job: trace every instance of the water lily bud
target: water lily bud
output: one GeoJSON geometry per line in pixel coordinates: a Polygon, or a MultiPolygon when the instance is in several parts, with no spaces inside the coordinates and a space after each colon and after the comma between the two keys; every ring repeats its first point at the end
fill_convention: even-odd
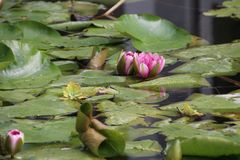
{"type": "Polygon", "coordinates": [[[20,151],[24,143],[24,134],[20,131],[16,129],[12,130],[11,130],[7,133],[6,142],[6,149],[11,156],[13,157],[16,153],[20,151]]]}
{"type": "Polygon", "coordinates": [[[120,56],[117,66],[117,70],[118,74],[125,75],[129,75],[131,73],[132,69],[133,60],[134,56],[135,53],[134,53],[130,51],[128,52],[122,52],[122,54],[120,56]]]}
{"type": "Polygon", "coordinates": [[[149,52],[145,53],[143,52],[139,54],[140,55],[134,54],[134,59],[133,66],[135,71],[139,77],[143,78],[147,78],[157,76],[162,70],[165,64],[165,60],[163,56],[158,55],[157,53],[153,54],[149,52]]]}

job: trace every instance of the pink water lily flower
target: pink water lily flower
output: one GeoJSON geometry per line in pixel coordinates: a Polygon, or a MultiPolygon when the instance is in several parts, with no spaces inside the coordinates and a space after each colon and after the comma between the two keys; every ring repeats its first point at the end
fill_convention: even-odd
{"type": "Polygon", "coordinates": [[[6,142],[6,147],[8,148],[6,148],[9,154],[10,154],[13,158],[15,154],[20,151],[24,143],[24,136],[23,132],[20,131],[16,129],[12,130],[11,130],[7,133],[6,142]]]}
{"type": "Polygon", "coordinates": [[[117,66],[117,70],[118,74],[123,75],[127,75],[131,74],[131,73],[133,70],[133,63],[134,55],[138,53],[134,53],[130,51],[127,52],[122,52],[119,59],[117,66]]]}
{"type": "Polygon", "coordinates": [[[134,71],[138,74],[136,75],[142,78],[146,78],[153,77],[159,74],[162,70],[165,64],[165,60],[164,57],[159,55],[160,54],[155,53],[153,54],[149,52],[145,53],[143,52],[139,54],[134,54],[134,61],[133,63],[134,67],[134,71]]]}

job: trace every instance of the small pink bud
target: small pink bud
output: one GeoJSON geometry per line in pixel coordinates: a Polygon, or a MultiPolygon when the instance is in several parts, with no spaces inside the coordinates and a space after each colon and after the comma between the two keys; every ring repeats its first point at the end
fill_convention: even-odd
{"type": "Polygon", "coordinates": [[[20,131],[16,129],[12,130],[11,130],[7,133],[6,142],[6,148],[9,153],[13,158],[14,156],[17,152],[21,151],[21,149],[24,143],[24,134],[20,131]]]}
{"type": "Polygon", "coordinates": [[[122,75],[129,75],[131,73],[133,61],[134,53],[130,51],[128,52],[122,52],[119,59],[117,66],[117,72],[122,75]]]}

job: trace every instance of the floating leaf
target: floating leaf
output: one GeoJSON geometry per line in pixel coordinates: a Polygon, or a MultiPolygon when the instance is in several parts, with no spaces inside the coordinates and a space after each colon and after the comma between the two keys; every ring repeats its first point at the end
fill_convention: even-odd
{"type": "Polygon", "coordinates": [[[3,40],[12,40],[22,38],[23,34],[21,30],[15,26],[13,25],[11,25],[7,23],[1,23],[0,26],[0,39],[3,40]]]}
{"type": "Polygon", "coordinates": [[[113,28],[88,28],[84,30],[84,35],[87,36],[98,36],[107,37],[122,38],[126,38],[125,36],[118,32],[113,28]]]}
{"type": "Polygon", "coordinates": [[[73,118],[66,118],[62,120],[41,121],[23,120],[15,120],[9,125],[5,127],[1,128],[0,134],[1,133],[5,133],[10,130],[13,129],[17,128],[22,131],[25,135],[25,143],[42,143],[63,142],[67,142],[70,140],[71,132],[74,131],[74,123],[75,119],[73,118]]]}
{"type": "Polygon", "coordinates": [[[198,87],[209,86],[210,84],[203,78],[199,75],[189,74],[177,74],[179,75],[175,75],[163,77],[148,81],[138,83],[130,85],[131,88],[147,89],[156,91],[160,91],[161,88],[171,89],[182,88],[191,88],[198,87]]]}
{"type": "Polygon", "coordinates": [[[240,153],[240,149],[239,151],[240,146],[238,141],[232,140],[222,137],[215,137],[197,136],[192,138],[184,140],[181,143],[182,152],[184,155],[197,156],[217,157],[224,156],[235,155],[239,155],[240,153]]]}
{"type": "Polygon", "coordinates": [[[237,43],[232,43],[216,45],[203,46],[194,48],[186,49],[187,50],[182,50],[174,52],[173,51],[174,56],[176,56],[183,59],[192,59],[192,58],[205,56],[212,57],[224,57],[239,58],[240,56],[239,51],[240,53],[240,44],[239,42],[237,43]]]}
{"type": "Polygon", "coordinates": [[[16,63],[13,63],[3,70],[0,71],[0,88],[3,89],[29,88],[43,87],[44,86],[61,75],[60,71],[55,65],[50,62],[49,61],[46,56],[45,57],[42,53],[26,43],[22,43],[19,41],[5,41],[4,44],[6,44],[13,52],[15,59],[16,63]]]}
{"type": "Polygon", "coordinates": [[[132,14],[134,15],[123,15],[115,25],[115,27],[118,31],[127,35],[131,37],[133,45],[139,50],[143,51],[160,52],[165,51],[182,48],[186,47],[187,44],[191,42],[191,37],[187,32],[182,29],[178,28],[173,24],[170,22],[159,17],[145,14],[143,15],[136,15],[132,14]]]}
{"type": "Polygon", "coordinates": [[[53,63],[63,72],[77,71],[79,68],[78,64],[76,63],[78,62],[72,61],[54,61],[53,63]]]}
{"type": "Polygon", "coordinates": [[[35,40],[40,41],[46,39],[59,38],[60,36],[60,34],[56,31],[51,28],[48,27],[43,24],[39,23],[40,22],[30,21],[22,21],[15,23],[15,27],[16,26],[21,29],[21,30],[23,33],[23,38],[27,40],[35,40]]]}
{"type": "Polygon", "coordinates": [[[56,58],[67,59],[71,60],[78,59],[76,60],[90,59],[92,55],[93,49],[93,47],[79,47],[81,48],[71,49],[60,49],[62,50],[58,49],[52,50],[47,52],[47,54],[52,56],[56,58]]]}
{"type": "Polygon", "coordinates": [[[0,70],[4,69],[5,68],[11,63],[14,61],[14,56],[12,51],[9,47],[2,43],[0,43],[0,70]]]}
{"type": "Polygon", "coordinates": [[[227,8],[225,8],[213,10],[207,11],[209,12],[204,12],[204,15],[208,16],[225,17],[237,18],[240,19],[240,13],[239,9],[240,5],[240,0],[234,0],[230,1],[225,1],[223,2],[223,6],[227,8]]]}
{"type": "Polygon", "coordinates": [[[114,101],[133,101],[141,103],[157,103],[167,98],[166,93],[161,95],[159,92],[155,92],[144,90],[138,90],[130,88],[121,87],[117,86],[110,86],[113,88],[116,90],[117,90],[117,94],[115,94],[114,99],[114,101]]]}
{"type": "Polygon", "coordinates": [[[58,143],[56,144],[43,144],[39,145],[33,144],[25,145],[25,147],[22,152],[20,152],[17,156],[17,157],[21,157],[23,159],[29,159],[42,160],[46,159],[57,160],[61,159],[62,160],[73,160],[81,158],[81,160],[104,160],[103,158],[99,158],[90,154],[90,153],[83,151],[82,151],[78,148],[74,147],[71,145],[64,143],[62,144],[58,143]]]}
{"type": "Polygon", "coordinates": [[[126,143],[126,149],[125,151],[126,155],[133,157],[148,157],[156,155],[161,153],[162,148],[157,141],[151,140],[142,140],[140,141],[130,141],[126,143]]]}
{"type": "Polygon", "coordinates": [[[127,101],[116,103],[109,101],[104,101],[97,105],[98,110],[104,113],[100,114],[106,117],[107,117],[106,122],[107,124],[112,125],[119,125],[128,124],[136,120],[142,119],[142,118],[146,116],[153,117],[157,117],[161,118],[162,114],[163,115],[161,111],[148,105],[141,104],[141,105],[137,103],[129,101],[130,102],[127,101]]]}
{"type": "Polygon", "coordinates": [[[63,76],[58,80],[51,84],[51,87],[63,86],[67,84],[69,81],[73,81],[78,83],[82,86],[108,86],[111,84],[124,84],[122,83],[126,82],[126,77],[114,76],[110,75],[106,72],[104,72],[100,70],[85,70],[79,74],[67,76],[63,76]]]}
{"type": "Polygon", "coordinates": [[[0,108],[0,114],[4,114],[9,116],[10,117],[18,117],[22,118],[26,117],[45,116],[51,116],[64,114],[68,114],[74,112],[76,112],[76,108],[75,110],[74,107],[78,108],[77,107],[70,103],[60,100],[59,97],[51,96],[43,96],[25,102],[23,103],[16,104],[12,106],[4,107],[0,108]]]}
{"type": "MultiPolygon", "coordinates": [[[[230,99],[228,100],[222,97],[217,96],[213,95],[206,95],[196,94],[190,97],[191,101],[187,101],[187,103],[191,105],[192,109],[195,109],[199,111],[199,112],[208,113],[220,113],[235,112],[239,112],[240,110],[240,105],[232,100],[230,99]]],[[[178,102],[180,103],[171,104],[166,106],[162,106],[161,109],[166,110],[176,110],[176,108],[183,105],[183,102],[178,102]]]]}
{"type": "Polygon", "coordinates": [[[13,104],[22,102],[26,100],[34,99],[36,97],[32,95],[34,94],[27,93],[23,91],[19,90],[15,90],[13,91],[0,91],[0,100],[2,100],[4,102],[8,102],[13,104]]]}
{"type": "Polygon", "coordinates": [[[234,59],[228,58],[217,58],[206,57],[202,58],[199,58],[195,60],[188,62],[187,63],[180,66],[171,71],[173,73],[185,73],[200,74],[203,76],[223,76],[234,75],[240,72],[240,63],[237,61],[232,60],[234,59]]]}

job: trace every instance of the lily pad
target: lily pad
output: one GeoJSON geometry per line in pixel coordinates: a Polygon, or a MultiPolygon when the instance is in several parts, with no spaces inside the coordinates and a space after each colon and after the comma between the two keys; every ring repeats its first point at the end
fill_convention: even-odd
{"type": "Polygon", "coordinates": [[[161,118],[162,114],[163,113],[159,110],[149,105],[145,105],[136,103],[135,102],[127,101],[116,103],[109,101],[104,101],[97,105],[98,112],[99,111],[101,111],[103,116],[107,117],[106,122],[106,124],[111,125],[119,125],[128,124],[136,120],[142,119],[142,118],[147,116],[150,117],[156,117],[161,118]]]}
{"type": "Polygon", "coordinates": [[[200,74],[205,77],[214,76],[225,76],[234,75],[240,72],[240,63],[237,61],[232,60],[234,59],[228,58],[222,58],[218,59],[218,58],[205,57],[203,58],[199,58],[195,60],[188,62],[187,63],[180,66],[171,71],[173,73],[185,73],[200,74]]]}
{"type": "Polygon", "coordinates": [[[114,101],[133,101],[141,103],[157,103],[161,101],[166,99],[167,97],[166,93],[162,93],[144,90],[138,90],[130,88],[121,87],[117,86],[111,86],[111,88],[113,88],[118,92],[114,97],[114,101]]]}
{"type": "Polygon", "coordinates": [[[199,75],[189,74],[177,74],[179,75],[175,75],[163,77],[152,80],[129,85],[132,88],[143,89],[147,89],[156,91],[160,91],[162,87],[163,88],[169,89],[184,88],[190,88],[199,87],[210,86],[210,84],[203,78],[199,75]]]}
{"type": "Polygon", "coordinates": [[[78,59],[76,60],[90,59],[92,55],[93,49],[93,47],[80,47],[82,48],[70,49],[62,49],[52,50],[48,52],[47,53],[47,54],[52,56],[56,58],[65,59],[73,60],[78,59]]]}
{"type": "Polygon", "coordinates": [[[4,44],[8,46],[13,52],[15,59],[15,63],[11,63],[8,67],[3,70],[0,71],[0,88],[3,89],[29,88],[33,88],[42,87],[49,83],[53,80],[57,78],[61,75],[60,71],[55,65],[50,62],[49,61],[47,57],[42,54],[42,53],[26,43],[22,43],[19,41],[5,41],[4,44]]]}
{"type": "Polygon", "coordinates": [[[16,23],[15,22],[15,27],[16,26],[21,29],[21,30],[23,33],[23,38],[27,40],[38,40],[36,41],[47,39],[55,38],[59,38],[60,36],[60,34],[56,31],[51,28],[48,27],[43,24],[39,23],[40,22],[30,21],[21,21],[16,23]]]}
{"type": "Polygon", "coordinates": [[[64,143],[59,143],[55,144],[44,144],[38,145],[34,144],[24,145],[27,147],[24,147],[23,151],[16,156],[19,157],[23,159],[45,160],[49,159],[54,160],[60,160],[58,159],[65,160],[75,160],[81,158],[81,160],[104,160],[104,158],[100,158],[96,157],[85,151],[82,151],[78,148],[72,146],[72,145],[64,143]]]}
{"type": "Polygon", "coordinates": [[[135,48],[142,51],[160,52],[177,49],[186,47],[189,42],[190,44],[191,40],[191,36],[187,32],[182,29],[176,27],[175,25],[168,21],[159,17],[145,14],[143,15],[136,15],[132,14],[134,15],[125,15],[121,17],[120,16],[119,22],[115,23],[115,28],[120,32],[129,36],[132,38],[132,42],[135,48]]]}
{"type": "Polygon", "coordinates": [[[240,53],[240,43],[229,43],[227,44],[213,45],[197,47],[198,48],[192,48],[184,50],[176,51],[173,55],[182,59],[191,59],[196,57],[207,56],[213,57],[211,56],[218,57],[224,57],[239,58],[240,56],[239,51],[240,53]]]}
{"type": "Polygon", "coordinates": [[[157,141],[151,140],[142,140],[140,141],[130,141],[126,143],[126,149],[125,151],[126,155],[133,157],[148,157],[156,155],[161,153],[162,148],[157,141]]]}
{"type": "Polygon", "coordinates": [[[0,91],[0,100],[4,102],[8,102],[13,104],[22,102],[26,100],[34,99],[36,97],[32,95],[32,94],[17,90],[13,90],[15,91],[0,91]]]}
{"type": "Polygon", "coordinates": [[[22,38],[23,34],[21,30],[15,26],[13,25],[11,25],[7,23],[1,23],[0,26],[0,39],[3,40],[12,40],[22,38]]]}
{"type": "Polygon", "coordinates": [[[67,114],[71,113],[76,112],[76,110],[77,106],[75,106],[67,101],[60,100],[60,98],[59,97],[51,96],[42,96],[22,103],[16,104],[12,106],[4,107],[0,108],[0,114],[4,114],[10,117],[15,117],[22,118],[26,117],[45,116],[51,116],[67,114]]]}
{"type": "MultiPolygon", "coordinates": [[[[237,103],[230,99],[229,100],[215,95],[205,95],[197,94],[190,97],[191,101],[187,101],[187,103],[191,105],[192,108],[204,113],[218,113],[235,112],[239,112],[240,110],[240,104],[237,103]]],[[[161,109],[166,110],[177,110],[176,106],[177,107],[178,107],[182,106],[184,102],[178,102],[180,103],[171,104],[166,106],[162,106],[161,109]]]]}
{"type": "Polygon", "coordinates": [[[16,128],[24,132],[25,136],[25,143],[42,143],[63,142],[69,142],[71,134],[75,129],[75,124],[74,126],[75,118],[66,118],[62,120],[41,121],[25,120],[14,120],[9,126],[2,128],[1,129],[1,133],[5,133],[10,130],[16,128]]]}
{"type": "Polygon", "coordinates": [[[239,9],[240,5],[240,0],[234,0],[230,1],[225,1],[223,2],[223,6],[227,8],[225,8],[213,10],[207,11],[209,12],[204,12],[204,15],[208,16],[225,17],[237,18],[240,19],[240,13],[239,9]]]}
{"type": "Polygon", "coordinates": [[[2,43],[0,43],[0,70],[4,69],[5,68],[11,63],[14,61],[14,57],[13,53],[9,47],[2,43]]]}
{"type": "Polygon", "coordinates": [[[78,83],[82,86],[108,86],[114,84],[124,84],[122,83],[126,82],[126,77],[116,76],[109,75],[107,72],[104,72],[100,70],[85,70],[79,74],[66,76],[62,76],[61,78],[50,85],[52,87],[62,86],[66,85],[69,81],[73,81],[78,83]]]}

